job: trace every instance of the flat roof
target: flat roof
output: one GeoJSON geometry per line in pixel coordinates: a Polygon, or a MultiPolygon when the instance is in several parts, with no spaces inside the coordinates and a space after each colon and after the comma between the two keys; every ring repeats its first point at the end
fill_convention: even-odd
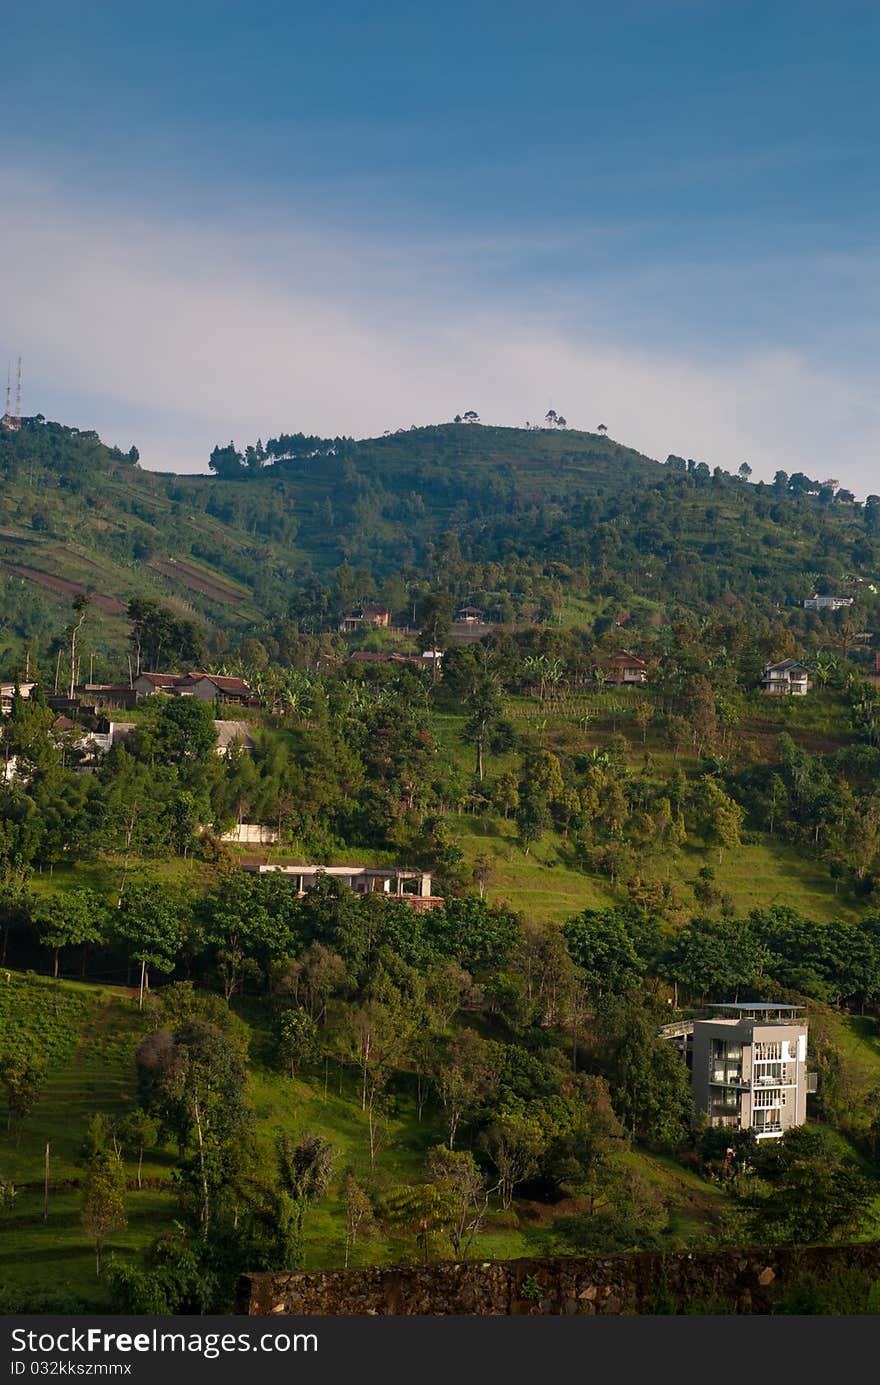
{"type": "Polygon", "coordinates": [[[711,1004],[710,1008],[716,1008],[755,1011],[762,1010],[787,1011],[802,1010],[803,1006],[790,1004],[766,1002],[720,1002],[711,1004]]]}
{"type": "Polygon", "coordinates": [[[262,869],[294,874],[309,874],[324,873],[330,876],[349,876],[358,875],[383,877],[404,876],[423,876],[431,873],[414,868],[398,867],[334,866],[298,864],[283,862],[256,862],[262,869]]]}

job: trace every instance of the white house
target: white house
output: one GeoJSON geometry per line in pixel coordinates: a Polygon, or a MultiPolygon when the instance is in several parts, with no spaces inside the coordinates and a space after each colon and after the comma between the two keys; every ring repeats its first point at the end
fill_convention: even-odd
{"type": "Polygon", "coordinates": [[[803,603],[805,609],[828,609],[834,611],[853,605],[854,598],[831,595],[821,595],[814,593],[809,599],[805,599],[803,603]]]}
{"type": "Polygon", "coordinates": [[[766,665],[761,685],[763,693],[773,695],[794,695],[803,696],[808,693],[810,684],[808,671],[804,664],[795,658],[791,657],[779,662],[766,665]]]}

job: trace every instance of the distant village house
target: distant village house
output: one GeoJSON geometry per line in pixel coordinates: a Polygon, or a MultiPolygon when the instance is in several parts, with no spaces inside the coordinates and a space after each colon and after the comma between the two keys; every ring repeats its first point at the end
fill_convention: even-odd
{"type": "Polygon", "coordinates": [[[820,595],[814,592],[811,597],[804,600],[803,605],[805,609],[826,609],[834,611],[853,605],[854,598],[834,595],[820,595]]]}
{"type": "Polygon", "coordinates": [[[791,656],[781,662],[766,664],[761,685],[762,692],[771,695],[794,695],[803,696],[807,694],[810,686],[808,671],[804,664],[791,656]]]}
{"type": "Polygon", "coordinates": [[[229,704],[252,705],[255,700],[246,679],[192,671],[184,675],[154,672],[142,672],[133,682],[132,686],[135,692],[145,696],[161,693],[174,696],[192,696],[199,700],[207,702],[216,701],[229,704]]]}
{"type": "Polygon", "coordinates": [[[647,679],[647,662],[627,652],[621,652],[608,658],[605,662],[606,682],[615,686],[636,685],[644,684],[647,679]]]}
{"type": "Polygon", "coordinates": [[[16,685],[21,696],[25,701],[29,698],[32,690],[35,685],[34,682],[24,682],[17,685],[13,682],[5,682],[0,685],[0,712],[3,716],[7,716],[11,713],[16,689],[16,685]]]}
{"type": "Polygon", "coordinates": [[[483,623],[483,610],[470,605],[466,605],[459,608],[455,614],[455,623],[470,625],[483,623]]]}
{"type": "Polygon", "coordinates": [[[367,628],[388,628],[390,624],[390,611],[376,604],[365,603],[360,606],[352,609],[343,619],[338,627],[341,633],[352,633],[367,628]]]}

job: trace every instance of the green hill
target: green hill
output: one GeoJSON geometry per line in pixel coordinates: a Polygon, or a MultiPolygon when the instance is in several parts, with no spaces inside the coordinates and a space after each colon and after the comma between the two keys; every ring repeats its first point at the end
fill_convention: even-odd
{"type": "Polygon", "coordinates": [[[178,476],[143,472],[132,454],[104,446],[96,434],[35,419],[0,435],[0,608],[3,662],[17,662],[25,649],[48,659],[77,592],[92,596],[94,677],[122,676],[125,632],[124,607],[133,595],[157,597],[204,624],[210,651],[219,656],[238,638],[289,623],[313,632],[332,627],[346,604],[380,594],[402,620],[416,591],[438,586],[484,607],[497,621],[588,625],[626,607],[635,629],[656,629],[684,614],[747,608],[769,620],[785,608],[798,629],[822,628],[823,617],[804,614],[799,605],[815,586],[852,591],[858,598],[858,619],[871,624],[880,614],[872,583],[880,574],[880,507],[871,496],[865,506],[800,474],[755,485],[704,464],[671,457],[662,465],[604,436],[561,429],[527,430],[447,423],[360,441],[283,436],[240,452],[221,449],[213,460],[221,475],[178,476]]]}

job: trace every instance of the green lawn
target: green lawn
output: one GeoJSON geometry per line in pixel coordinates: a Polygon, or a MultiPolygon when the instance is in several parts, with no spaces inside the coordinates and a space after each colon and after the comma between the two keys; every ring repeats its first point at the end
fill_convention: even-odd
{"type": "MultiPolygon", "coordinates": [[[[691,890],[701,867],[709,865],[715,873],[715,889],[730,896],[738,913],[775,904],[785,905],[821,922],[858,918],[862,907],[843,888],[837,897],[824,866],[783,843],[766,841],[725,851],[719,863],[717,850],[688,842],[678,855],[659,858],[646,854],[637,868],[645,880],[671,880],[678,902],[689,911],[700,911],[691,890]]],[[[605,877],[586,873],[572,864],[569,848],[557,832],[548,832],[526,855],[519,844],[515,823],[500,817],[477,818],[465,815],[448,819],[452,833],[465,854],[467,876],[477,856],[488,856],[493,866],[486,893],[491,901],[505,902],[537,923],[559,923],[580,909],[610,907],[625,895],[605,877]]]]}
{"type": "MultiPolygon", "coordinates": [[[[1,1214],[3,1233],[0,1239],[0,1287],[40,1297],[44,1295],[72,1295],[99,1310],[109,1302],[105,1277],[97,1278],[94,1251],[80,1223],[81,1196],[77,1190],[50,1193],[48,1221],[43,1222],[43,1196],[41,1192],[20,1192],[12,1211],[1,1214]]],[[[176,1198],[171,1191],[147,1189],[126,1194],[127,1227],[111,1235],[103,1251],[104,1266],[114,1259],[129,1259],[146,1249],[162,1227],[170,1224],[176,1213],[176,1198]]]]}

